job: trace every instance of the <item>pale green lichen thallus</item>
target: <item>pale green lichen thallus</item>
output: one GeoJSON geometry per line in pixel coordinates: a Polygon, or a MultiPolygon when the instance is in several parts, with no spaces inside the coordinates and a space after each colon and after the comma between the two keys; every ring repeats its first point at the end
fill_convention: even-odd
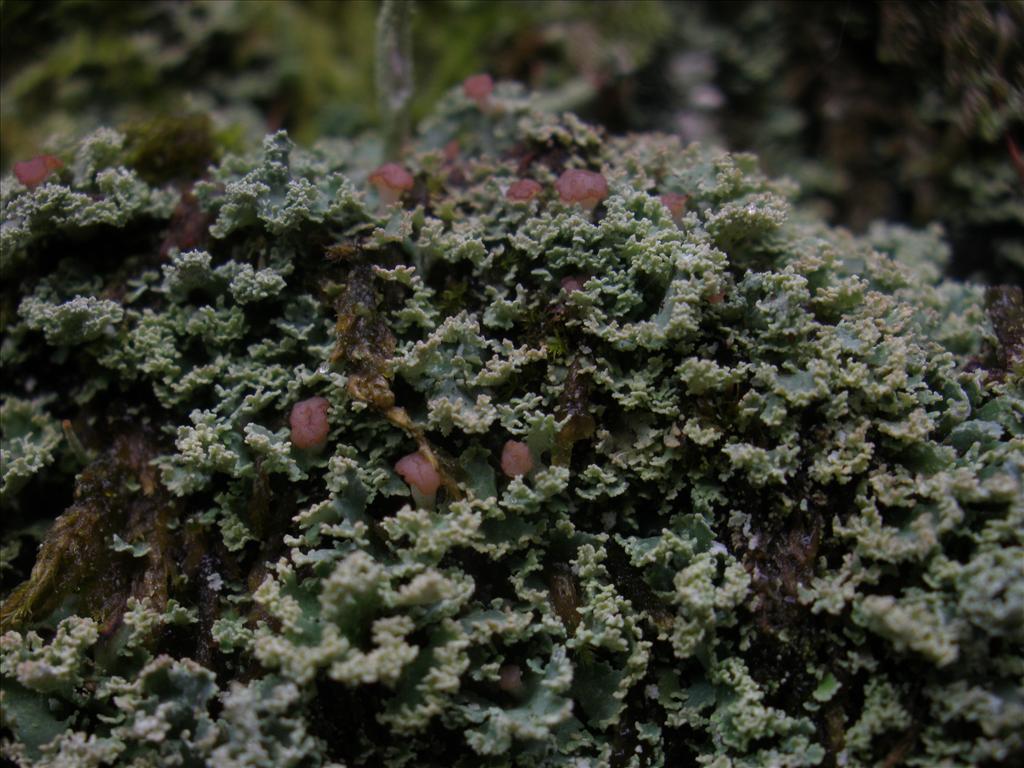
{"type": "Polygon", "coordinates": [[[608,136],[572,116],[540,113],[516,86],[498,82],[484,95],[452,89],[402,157],[381,157],[379,141],[333,139],[303,150],[279,132],[248,155],[226,154],[188,183],[148,181],[122,133],[104,128],[85,139],[30,189],[11,175],[2,180],[3,544],[2,751],[21,766],[956,766],[1010,764],[1024,755],[1024,540],[1021,295],[942,279],[948,252],[940,232],[877,224],[861,237],[829,227],[792,203],[794,187],[761,175],[755,157],[685,146],[668,135],[608,136]]]}

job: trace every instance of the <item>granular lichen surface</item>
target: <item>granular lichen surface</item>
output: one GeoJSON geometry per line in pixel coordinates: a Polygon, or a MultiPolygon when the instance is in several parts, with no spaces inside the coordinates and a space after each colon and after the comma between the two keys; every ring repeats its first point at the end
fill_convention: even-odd
{"type": "Polygon", "coordinates": [[[876,224],[864,237],[828,227],[794,204],[795,187],[763,176],[754,157],[716,152],[660,135],[607,136],[572,116],[539,113],[516,87],[498,83],[484,104],[454,89],[400,158],[383,158],[376,140],[327,140],[303,150],[277,132],[249,155],[224,154],[194,134],[179,162],[165,146],[156,168],[140,146],[110,128],[91,134],[30,190],[13,175],[2,179],[3,546],[2,750],[23,766],[953,766],[1010,764],[1024,756],[1024,418],[1021,293],[943,280],[948,253],[940,231],[876,224]],[[413,183],[383,195],[370,177],[385,163],[399,161],[413,183]],[[607,190],[576,202],[556,185],[568,173],[603,185],[607,190]],[[209,152],[209,168],[196,176],[195,146],[209,152]]]}

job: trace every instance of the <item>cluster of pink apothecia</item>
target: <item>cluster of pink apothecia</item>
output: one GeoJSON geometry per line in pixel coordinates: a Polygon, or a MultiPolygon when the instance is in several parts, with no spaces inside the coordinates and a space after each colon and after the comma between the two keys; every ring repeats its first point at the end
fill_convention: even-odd
{"type": "MultiPolygon", "coordinates": [[[[574,168],[564,170],[554,184],[560,200],[566,204],[576,204],[588,211],[592,210],[608,196],[608,183],[600,172],[574,168]]],[[[402,197],[413,189],[415,181],[413,175],[399,163],[390,162],[382,165],[369,175],[368,181],[376,189],[382,204],[390,205],[400,201],[402,197]]],[[[466,79],[463,84],[463,94],[476,104],[481,111],[488,112],[494,110],[491,98],[494,88],[493,80],[489,74],[477,74],[466,79]]],[[[505,191],[506,199],[513,202],[529,202],[543,193],[543,186],[534,179],[522,178],[512,182],[505,191]]],[[[688,195],[670,192],[660,196],[661,202],[670,212],[678,225],[686,208],[688,195]]],[[[453,140],[445,150],[446,158],[452,161],[458,152],[458,144],[453,140]]]]}
{"type": "MultiPolygon", "coordinates": [[[[601,173],[580,169],[569,169],[564,171],[555,183],[555,188],[562,202],[568,204],[578,204],[586,210],[592,210],[609,195],[607,182],[601,173]]],[[[391,162],[380,166],[369,175],[368,181],[377,191],[382,204],[389,205],[396,203],[414,187],[414,176],[400,164],[391,162]]],[[[536,180],[526,178],[514,181],[506,190],[505,198],[514,202],[527,202],[538,196],[544,189],[536,180]]]]}
{"type": "MultiPolygon", "coordinates": [[[[326,445],[330,427],[328,415],[329,403],[324,397],[316,396],[297,402],[292,408],[290,416],[291,441],[296,448],[313,452],[319,451],[326,445]]],[[[442,478],[434,461],[420,450],[400,458],[395,465],[395,470],[410,487],[429,499],[433,498],[442,484],[442,478]]],[[[526,443],[509,439],[503,447],[499,463],[503,472],[509,479],[529,474],[534,467],[534,457],[526,443]]]]}
{"type": "MultiPolygon", "coordinates": [[[[554,185],[562,202],[568,204],[577,204],[590,211],[609,195],[607,182],[601,173],[580,169],[569,169],[563,172],[554,185]]],[[[392,205],[413,189],[414,179],[411,173],[399,163],[390,162],[382,165],[369,175],[368,181],[377,191],[381,201],[386,205],[392,205]]],[[[491,98],[494,88],[494,81],[489,74],[477,74],[466,79],[463,84],[463,94],[475,103],[481,111],[488,112],[493,108],[491,98]]],[[[505,192],[506,199],[516,202],[527,202],[538,196],[543,190],[542,185],[532,179],[525,178],[514,181],[505,192]]],[[[450,155],[457,151],[457,146],[445,151],[450,155]]]]}

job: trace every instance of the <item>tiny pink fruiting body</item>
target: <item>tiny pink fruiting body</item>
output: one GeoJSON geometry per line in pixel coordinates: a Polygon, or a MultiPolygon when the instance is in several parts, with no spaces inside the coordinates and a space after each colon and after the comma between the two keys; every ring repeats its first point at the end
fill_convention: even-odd
{"type": "Polygon", "coordinates": [[[404,194],[412,190],[414,183],[414,178],[404,167],[396,163],[384,163],[368,176],[368,180],[377,190],[381,200],[387,206],[399,201],[404,194]]]}
{"type": "Polygon", "coordinates": [[[685,212],[689,196],[684,194],[670,192],[661,195],[659,199],[664,206],[668,209],[672,216],[674,222],[679,225],[685,212]]]}
{"type": "Polygon", "coordinates": [[[527,202],[538,196],[542,190],[541,184],[531,179],[519,179],[511,184],[505,194],[506,199],[516,202],[527,202]]]}
{"type": "Polygon", "coordinates": [[[441,477],[437,470],[425,455],[418,451],[407,455],[398,461],[395,465],[395,470],[403,479],[409,485],[415,490],[427,497],[434,497],[441,484],[441,477]]]}
{"type": "Polygon", "coordinates": [[[296,403],[292,408],[289,420],[291,429],[291,441],[296,448],[317,450],[321,449],[326,443],[330,427],[328,419],[329,402],[325,398],[317,396],[296,403]]]}
{"type": "Polygon", "coordinates": [[[476,102],[479,108],[484,109],[488,104],[494,89],[494,85],[493,80],[489,74],[483,73],[471,76],[465,79],[463,83],[463,92],[466,97],[476,102]]]}
{"type": "Polygon", "coordinates": [[[608,187],[604,176],[600,173],[579,169],[570,169],[563,172],[554,185],[563,203],[571,204],[575,203],[588,210],[592,209],[608,196],[608,187]]]}
{"type": "Polygon", "coordinates": [[[23,185],[30,189],[37,187],[54,171],[63,167],[63,163],[56,157],[52,155],[41,155],[26,161],[16,162],[13,167],[14,174],[23,185]]]}
{"type": "Polygon", "coordinates": [[[504,474],[511,478],[528,474],[533,469],[534,463],[529,447],[524,443],[519,441],[509,440],[504,445],[501,456],[501,467],[504,474]]]}
{"type": "Polygon", "coordinates": [[[568,294],[570,294],[583,289],[587,278],[579,276],[569,276],[562,278],[560,284],[561,288],[568,294]]]}
{"type": "Polygon", "coordinates": [[[522,671],[518,664],[504,664],[499,671],[499,688],[508,693],[517,693],[523,688],[522,675],[522,671]]]}

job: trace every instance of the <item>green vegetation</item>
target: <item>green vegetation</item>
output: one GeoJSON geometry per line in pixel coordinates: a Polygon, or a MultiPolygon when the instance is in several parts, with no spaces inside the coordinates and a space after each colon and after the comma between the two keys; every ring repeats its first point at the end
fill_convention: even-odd
{"type": "Polygon", "coordinates": [[[500,83],[485,109],[456,90],[444,96],[403,158],[381,157],[379,140],[326,139],[305,150],[278,131],[253,153],[226,152],[216,127],[190,119],[94,133],[61,155],[64,167],[30,190],[10,175],[2,180],[3,543],[2,752],[19,765],[430,766],[627,766],[996,765],[1024,757],[1024,369],[1021,292],[950,282],[941,231],[875,224],[862,237],[829,227],[795,202],[797,186],[765,177],[753,156],[706,149],[657,133],[614,138],[572,116],[538,111],[518,86],[500,83]],[[325,397],[330,433],[324,449],[294,447],[288,422],[293,405],[325,397]],[[562,202],[554,184],[567,168],[600,172],[610,191],[594,210],[562,202]],[[367,177],[384,161],[401,161],[415,181],[398,204],[385,205],[367,177]],[[439,475],[436,499],[409,489],[394,464],[416,450],[439,475]],[[528,445],[533,469],[510,479],[500,469],[507,440],[528,445]],[[526,201],[506,198],[508,185],[528,176],[542,191],[526,201]]]}

